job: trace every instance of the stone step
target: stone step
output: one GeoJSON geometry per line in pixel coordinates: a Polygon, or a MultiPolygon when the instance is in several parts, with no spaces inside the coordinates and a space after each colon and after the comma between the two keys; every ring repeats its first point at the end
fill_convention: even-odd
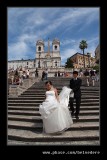
{"type": "MultiPolygon", "coordinates": [[[[98,90],[101,88],[98,86],[83,86],[82,84],[81,89],[84,90],[98,90]]],[[[39,84],[38,82],[38,85],[33,85],[29,88],[27,88],[32,90],[35,89],[45,89],[45,85],[43,84],[39,84]]],[[[56,83],[55,82],[54,87],[60,88],[58,89],[62,89],[63,86],[65,86],[69,87],[69,83],[65,83],[68,85],[64,85],[64,83],[63,81],[61,85],[61,83],[56,83]]]]}
{"type": "MultiPolygon", "coordinates": [[[[45,94],[41,94],[35,95],[37,94],[30,95],[32,94],[29,95],[24,94],[20,95],[16,98],[25,98],[23,97],[27,98],[31,98],[40,97],[45,97],[45,94]]],[[[9,97],[9,99],[11,98],[13,97],[9,97]]],[[[14,100],[14,97],[13,98],[14,100]]]]}
{"type": "MultiPolygon", "coordinates": [[[[25,122],[21,121],[14,121],[8,120],[8,128],[17,129],[33,130],[37,131],[35,130],[37,129],[43,129],[43,124],[41,123],[25,122]]],[[[92,122],[94,123],[90,122],[84,122],[86,123],[82,122],[79,122],[79,119],[77,124],[77,121],[73,123],[71,127],[68,129],[69,131],[80,130],[99,130],[99,122],[92,122]]]]}
{"type": "Polygon", "coordinates": [[[38,99],[45,99],[45,95],[41,96],[37,97],[39,96],[35,97],[30,96],[32,97],[25,97],[27,96],[23,97],[21,96],[19,97],[14,97],[16,98],[12,97],[10,97],[9,96],[8,101],[13,100],[35,100],[35,98],[38,99]]]}
{"type": "MultiPolygon", "coordinates": [[[[45,92],[37,92],[39,93],[35,92],[36,93],[30,92],[25,92],[20,95],[29,95],[27,96],[32,95],[45,95],[45,92]]],[[[89,92],[88,93],[86,92],[82,93],[84,92],[80,93],[83,95],[87,95],[88,97],[88,95],[93,96],[91,95],[99,96],[99,93],[95,93],[89,92]]],[[[59,91],[58,94],[60,94],[59,91]]]]}
{"type": "MultiPolygon", "coordinates": [[[[8,100],[17,100],[26,99],[24,100],[28,99],[31,100],[29,99],[34,100],[36,99],[34,98],[38,99],[36,98],[41,99],[45,99],[45,94],[37,94],[39,95],[32,94],[28,95],[30,94],[25,94],[21,95],[17,97],[11,97],[13,96],[8,97],[8,100]]],[[[89,94],[82,94],[81,96],[81,100],[85,99],[89,100],[87,99],[94,99],[92,100],[96,99],[99,99],[99,95],[95,94],[97,95],[89,94]]]]}
{"type": "MultiPolygon", "coordinates": [[[[34,100],[39,99],[37,100],[41,99],[39,100],[44,99],[45,101],[45,94],[41,95],[37,94],[39,95],[23,95],[16,97],[8,97],[8,101],[13,100],[28,100],[26,99],[30,100],[34,100]]],[[[89,95],[84,94],[84,96],[82,93],[81,97],[81,101],[82,99],[84,101],[86,98],[87,102],[89,100],[99,100],[99,96],[97,95],[93,96],[95,95],[91,95],[87,94],[89,95]]],[[[75,100],[75,99],[74,98],[74,100],[75,100]]]]}
{"type": "MultiPolygon", "coordinates": [[[[14,99],[10,100],[9,98],[8,103],[17,103],[15,102],[19,103],[23,103],[21,102],[25,103],[29,102],[30,103],[34,103],[38,102],[36,103],[41,102],[39,103],[43,102],[44,98],[39,99],[37,98],[31,100],[29,99],[22,99],[16,98],[18,99],[14,99]]],[[[98,97],[97,99],[81,99],[82,104],[83,103],[85,102],[89,103],[90,101],[90,103],[95,102],[99,102],[99,101],[98,97]]]]}
{"type": "MultiPolygon", "coordinates": [[[[62,82],[66,83],[70,83],[70,80],[72,79],[63,79],[65,78],[57,79],[50,79],[50,77],[48,77],[48,81],[49,79],[53,84],[53,85],[57,83],[61,83],[59,82],[63,83],[62,82]]],[[[38,83],[43,85],[43,83],[44,85],[47,80],[45,80],[43,81],[38,82],[38,83]]],[[[83,81],[82,86],[85,82],[86,85],[86,79],[82,79],[82,83],[83,81]]],[[[96,82],[94,83],[98,85],[99,82],[94,81],[96,82]]],[[[37,85],[36,81],[34,84],[35,85],[37,85]]],[[[90,81],[90,85],[92,82],[93,81],[90,81]]]]}
{"type": "MultiPolygon", "coordinates": [[[[23,93],[35,93],[35,94],[43,92],[44,93],[47,91],[45,90],[40,90],[34,89],[36,90],[27,90],[23,93]]],[[[86,94],[91,93],[99,93],[99,91],[86,90],[82,90],[84,91],[81,91],[81,93],[88,93],[86,94]]],[[[59,93],[61,90],[58,90],[59,93]]]]}
{"type": "MultiPolygon", "coordinates": [[[[39,110],[39,106],[31,107],[33,106],[10,106],[9,105],[8,110],[36,110],[34,111],[39,110]]],[[[80,110],[99,110],[99,106],[84,106],[86,107],[82,106],[81,106],[80,110]]],[[[74,107],[75,109],[75,106],[74,107]]],[[[68,108],[69,108],[69,107],[68,106],[68,108]]]]}
{"type": "Polygon", "coordinates": [[[46,94],[42,92],[42,93],[35,94],[33,93],[28,94],[30,93],[24,93],[19,96],[19,97],[22,96],[20,97],[25,96],[44,96],[46,94]]]}
{"type": "MultiPolygon", "coordinates": [[[[58,142],[57,141],[53,142],[45,142],[39,141],[41,142],[34,141],[36,142],[32,141],[34,142],[26,142],[26,140],[24,141],[20,140],[19,142],[19,139],[15,138],[17,140],[12,140],[14,139],[12,135],[11,137],[11,140],[8,140],[8,145],[15,145],[13,146],[17,145],[17,146],[19,145],[24,146],[22,145],[26,146],[24,145],[34,146],[32,145],[37,146],[35,145],[40,146],[56,146],[54,145],[59,146],[94,146],[92,145],[97,146],[101,145],[100,144],[99,140],[91,140],[93,139],[89,140],[85,140],[73,141],[64,141],[60,142],[62,141],[58,142]]],[[[69,152],[65,152],[65,154],[75,154],[75,151],[74,153],[71,151],[67,151],[69,152]]],[[[87,152],[85,151],[80,151],[84,154],[87,154],[87,152]]],[[[50,151],[48,152],[54,155],[54,152],[50,152],[50,151]]],[[[94,151],[90,151],[93,153],[94,155],[94,151]]],[[[45,154],[45,151],[44,152],[45,154]]],[[[60,151],[59,152],[60,154],[60,151]]]]}
{"type": "MultiPolygon", "coordinates": [[[[45,93],[41,93],[40,95],[40,93],[36,94],[31,94],[27,93],[25,94],[24,92],[23,94],[15,97],[11,96],[8,96],[8,100],[14,99],[18,99],[19,98],[20,99],[29,97],[27,98],[31,98],[34,99],[35,97],[42,98],[40,97],[45,97],[45,93]]],[[[87,99],[92,99],[99,98],[99,94],[95,94],[97,93],[93,94],[92,93],[90,94],[91,93],[85,94],[87,93],[82,93],[81,96],[83,100],[84,98],[87,99]]]]}
{"type": "MultiPolygon", "coordinates": [[[[70,87],[69,86],[70,83],[68,81],[67,83],[63,82],[63,80],[60,82],[54,82],[53,85],[54,87],[58,87],[62,88],[64,86],[70,87]]],[[[99,84],[95,84],[95,85],[94,87],[92,83],[90,83],[90,86],[87,86],[86,82],[82,84],[81,87],[81,88],[92,89],[90,88],[95,89],[99,89],[100,88],[99,84]]],[[[45,87],[45,83],[43,84],[41,83],[40,85],[38,82],[38,85],[35,85],[29,88],[40,88],[38,87],[43,88],[45,87]]]]}
{"type": "Polygon", "coordinates": [[[39,106],[41,104],[39,103],[19,103],[15,102],[17,103],[8,103],[8,106],[39,106]]]}
{"type": "MultiPolygon", "coordinates": [[[[87,87],[81,86],[81,90],[84,91],[100,91],[100,88],[98,87],[87,87]]],[[[34,87],[34,86],[27,89],[28,90],[34,91],[37,90],[41,90],[46,91],[46,87],[44,86],[36,86],[34,87]]],[[[61,89],[65,86],[63,84],[62,86],[58,84],[58,85],[53,86],[58,89],[56,90],[63,90],[61,89]]],[[[65,85],[68,87],[69,89],[69,85],[65,85]]]]}
{"type": "Polygon", "coordinates": [[[77,142],[81,144],[81,140],[83,142],[91,141],[89,140],[93,141],[97,141],[98,144],[99,136],[99,131],[90,131],[90,130],[75,132],[77,131],[66,131],[61,134],[57,134],[55,135],[53,134],[51,135],[35,132],[23,130],[9,129],[8,132],[8,140],[14,140],[26,142],[32,142],[34,144],[35,142],[35,145],[41,143],[43,144],[43,142],[52,142],[49,144],[55,144],[56,141],[57,143],[61,145],[61,141],[63,145],[67,145],[66,144],[65,142],[69,142],[69,144],[73,145],[73,142],[77,142]],[[59,143],[57,142],[60,142],[60,143],[59,143]],[[37,143],[38,142],[40,143],[37,143]]]}
{"type": "MultiPolygon", "coordinates": [[[[14,105],[18,106],[16,105],[20,106],[18,105],[22,106],[20,105],[24,106],[22,105],[26,106],[30,106],[30,105],[34,106],[38,106],[44,101],[42,100],[36,100],[33,102],[28,100],[28,102],[26,101],[21,102],[19,101],[14,102],[16,101],[12,102],[14,101],[10,102],[8,102],[8,106],[16,106],[14,105]]],[[[90,102],[81,102],[81,106],[87,106],[94,105],[98,105],[99,107],[99,102],[94,102],[90,101],[92,102],[88,101],[90,102]]],[[[75,101],[74,104],[75,106],[75,101]]]]}
{"type": "MultiPolygon", "coordinates": [[[[34,111],[24,110],[26,111],[20,110],[8,110],[8,114],[19,115],[30,115],[34,116],[32,115],[39,116],[40,116],[40,115],[39,111],[34,111]]],[[[99,115],[99,110],[89,110],[91,111],[82,110],[80,113],[80,115],[99,115]]]]}
{"type": "MultiPolygon", "coordinates": [[[[37,88],[33,89],[30,88],[24,92],[37,92],[35,91],[42,92],[40,91],[45,92],[46,92],[46,89],[42,89],[38,88],[37,90],[37,88]]],[[[81,92],[87,92],[100,93],[99,88],[98,90],[94,90],[90,89],[91,90],[87,89],[81,89],[81,92]]],[[[62,89],[62,88],[54,87],[58,89],[57,90],[59,93],[62,89]]]]}
{"type": "Polygon", "coordinates": [[[8,116],[9,114],[12,115],[25,115],[30,116],[28,115],[36,116],[40,116],[40,115],[39,111],[35,111],[31,110],[33,111],[26,110],[22,111],[24,110],[8,110],[8,116]]]}
{"type": "Polygon", "coordinates": [[[83,99],[99,99],[99,95],[87,95],[89,94],[85,95],[87,94],[82,94],[81,97],[83,99]]]}
{"type": "MultiPolygon", "coordinates": [[[[69,85],[70,84],[70,80],[66,80],[62,79],[60,80],[51,80],[51,82],[52,82],[54,86],[58,84],[64,86],[69,85]]],[[[87,88],[87,84],[86,80],[82,80],[82,85],[80,86],[86,86],[87,88]]],[[[39,83],[37,84],[44,86],[46,81],[42,82],[42,81],[39,83]]],[[[95,80],[95,87],[99,87],[99,82],[96,82],[95,80]]],[[[88,82],[90,83],[90,86],[88,87],[93,87],[92,82],[93,81],[88,82]]],[[[36,82],[35,84],[34,82],[34,86],[37,86],[36,82]]],[[[48,80],[49,80],[49,79],[48,78],[48,80]]]]}
{"type": "MultiPolygon", "coordinates": [[[[34,116],[20,115],[12,115],[8,114],[8,120],[14,121],[18,121],[33,122],[37,122],[35,123],[39,122],[42,122],[42,120],[41,116],[34,116]]],[[[91,115],[89,116],[85,115],[87,116],[83,115],[84,116],[80,115],[79,118],[79,122],[99,122],[99,116],[97,115],[91,115]]],[[[76,122],[76,120],[73,116],[73,122],[76,122]]]]}
{"type": "MultiPolygon", "coordinates": [[[[38,103],[35,104],[29,103],[30,104],[26,103],[27,104],[23,103],[24,104],[20,103],[19,104],[17,103],[10,103],[12,104],[8,104],[8,106],[23,106],[21,107],[26,106],[24,107],[28,106],[33,107],[34,105],[35,109],[38,107],[39,107],[40,103],[36,104],[38,103]]],[[[81,104],[81,108],[82,107],[90,106],[90,104],[86,105],[88,104],[81,104]]],[[[91,104],[91,106],[101,106],[98,104],[91,104]]],[[[74,108],[76,105],[77,104],[74,104],[74,108]]]]}
{"type": "MultiPolygon", "coordinates": [[[[28,98],[32,99],[39,98],[40,99],[41,98],[45,98],[45,94],[42,95],[38,94],[40,95],[36,94],[38,95],[21,95],[17,97],[8,97],[9,100],[13,99],[17,98],[15,99],[19,98],[24,99],[22,98],[28,99],[28,98]]],[[[95,99],[98,98],[99,100],[99,95],[87,95],[85,94],[81,96],[83,100],[84,99],[88,99],[91,98],[95,99]]]]}
{"type": "MultiPolygon", "coordinates": [[[[27,89],[32,89],[37,88],[44,89],[45,87],[45,83],[40,83],[42,82],[34,84],[29,88],[27,89]]],[[[60,82],[56,82],[54,85],[55,87],[58,86],[58,88],[62,88],[64,86],[70,87],[69,86],[70,83],[66,82],[66,83],[62,81],[60,82]],[[67,85],[66,86],[66,84],[67,84],[67,85]]],[[[81,88],[82,89],[86,89],[90,90],[88,89],[97,90],[95,89],[99,90],[100,87],[98,86],[93,86],[89,85],[91,86],[86,86],[82,85],[81,88]]]]}

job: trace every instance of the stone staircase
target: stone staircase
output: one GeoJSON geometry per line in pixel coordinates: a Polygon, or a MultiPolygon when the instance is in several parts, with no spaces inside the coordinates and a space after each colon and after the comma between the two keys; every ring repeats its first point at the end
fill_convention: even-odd
{"type": "MultiPolygon", "coordinates": [[[[85,85],[85,81],[83,78],[83,82],[81,87],[82,95],[80,113],[80,119],[77,121],[74,117],[73,120],[73,125],[66,131],[62,134],[52,135],[47,134],[47,135],[42,133],[43,126],[41,117],[38,111],[39,111],[39,104],[42,103],[45,97],[45,93],[44,82],[40,81],[35,83],[22,94],[16,98],[8,97],[8,143],[9,145],[13,144],[18,145],[18,144],[25,145],[74,145],[100,145],[100,132],[99,128],[100,124],[99,118],[100,116],[99,107],[100,109],[99,96],[99,87],[97,83],[96,86],[98,87],[86,87],[85,85]]],[[[53,77],[55,78],[50,77],[49,80],[51,80],[56,88],[57,88],[59,93],[62,87],[63,86],[68,86],[69,84],[70,78],[63,78],[53,77]]]]}

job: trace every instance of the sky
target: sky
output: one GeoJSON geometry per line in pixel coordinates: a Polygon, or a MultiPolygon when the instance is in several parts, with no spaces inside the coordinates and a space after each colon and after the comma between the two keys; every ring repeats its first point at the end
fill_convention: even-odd
{"type": "Polygon", "coordinates": [[[61,64],[64,65],[69,57],[70,57],[77,52],[82,53],[82,49],[79,49],[79,45],[82,40],[86,40],[86,41],[88,45],[87,49],[85,49],[85,54],[90,53],[92,53],[92,56],[95,56],[95,50],[98,45],[100,42],[100,8],[98,7],[39,7],[8,7],[7,10],[7,36],[8,42],[7,40],[8,50],[8,60],[21,60],[22,58],[26,60],[29,59],[34,59],[36,55],[36,44],[37,40],[41,40],[42,39],[45,43],[45,53],[48,49],[48,37],[50,41],[50,50],[52,50],[52,43],[53,39],[57,38],[60,42],[60,46],[61,64]]]}

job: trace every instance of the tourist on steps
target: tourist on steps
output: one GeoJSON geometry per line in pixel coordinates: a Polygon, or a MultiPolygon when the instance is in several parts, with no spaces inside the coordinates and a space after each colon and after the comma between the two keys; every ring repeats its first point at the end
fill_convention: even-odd
{"type": "Polygon", "coordinates": [[[87,68],[85,72],[84,73],[84,74],[86,78],[86,83],[88,87],[89,85],[90,72],[89,72],[87,68]]]}

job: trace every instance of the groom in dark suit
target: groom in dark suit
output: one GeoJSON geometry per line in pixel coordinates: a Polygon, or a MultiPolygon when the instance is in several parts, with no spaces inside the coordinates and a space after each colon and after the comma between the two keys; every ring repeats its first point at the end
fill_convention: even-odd
{"type": "Polygon", "coordinates": [[[73,77],[70,81],[70,87],[73,91],[74,93],[74,97],[70,97],[70,105],[71,115],[74,116],[74,108],[73,104],[74,102],[74,98],[76,101],[76,108],[75,115],[76,119],[79,119],[80,106],[81,100],[81,91],[80,86],[81,88],[82,80],[80,78],[76,78],[78,77],[78,72],[76,71],[73,72],[73,77]]]}

